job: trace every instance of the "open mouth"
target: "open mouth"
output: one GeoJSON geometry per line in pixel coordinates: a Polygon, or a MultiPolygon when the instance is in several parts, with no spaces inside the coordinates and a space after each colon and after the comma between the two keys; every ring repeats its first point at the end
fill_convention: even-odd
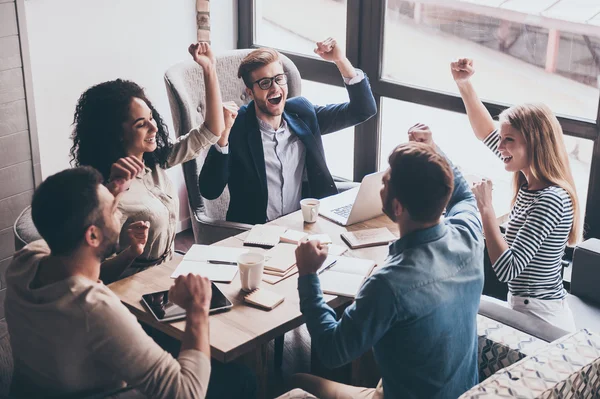
{"type": "Polygon", "coordinates": [[[154,136],[150,138],[143,140],[147,143],[155,143],[156,141],[156,137],[154,136]]]}
{"type": "Polygon", "coordinates": [[[276,105],[280,103],[282,99],[282,95],[281,94],[277,94],[279,95],[276,95],[267,99],[270,104],[276,105]]]}
{"type": "Polygon", "coordinates": [[[503,158],[503,162],[506,164],[510,162],[511,161],[513,157],[511,156],[507,156],[503,158]]]}

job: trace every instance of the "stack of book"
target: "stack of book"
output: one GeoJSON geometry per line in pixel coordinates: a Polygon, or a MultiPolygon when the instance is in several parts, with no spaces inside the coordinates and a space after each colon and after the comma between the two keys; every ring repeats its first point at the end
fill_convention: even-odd
{"type": "Polygon", "coordinates": [[[265,253],[266,260],[264,268],[263,281],[272,284],[274,284],[284,279],[297,273],[295,253],[296,245],[287,243],[279,243],[265,253]]]}

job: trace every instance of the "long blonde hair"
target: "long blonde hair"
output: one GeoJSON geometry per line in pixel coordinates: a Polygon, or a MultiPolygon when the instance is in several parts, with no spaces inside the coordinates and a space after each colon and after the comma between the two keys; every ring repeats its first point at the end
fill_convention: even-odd
{"type": "MultiPolygon", "coordinates": [[[[502,112],[499,117],[500,123],[507,123],[522,134],[526,142],[529,157],[531,174],[539,181],[558,186],[566,190],[571,199],[574,213],[572,224],[568,239],[569,244],[573,245],[579,240],[582,234],[582,223],[579,210],[579,202],[564,141],[562,128],[558,120],[549,107],[543,104],[521,104],[509,108],[502,112]]],[[[514,205],[520,187],[527,182],[525,176],[521,171],[514,172],[513,183],[514,194],[512,201],[514,205]]]]}

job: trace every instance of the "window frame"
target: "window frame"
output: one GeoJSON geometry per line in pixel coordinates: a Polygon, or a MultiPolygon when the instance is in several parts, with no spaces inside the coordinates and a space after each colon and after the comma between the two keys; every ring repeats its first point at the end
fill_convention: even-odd
{"type": "MultiPolygon", "coordinates": [[[[462,99],[457,95],[428,88],[424,88],[394,81],[382,77],[383,65],[383,49],[386,0],[347,0],[346,31],[346,55],[355,67],[361,69],[368,75],[379,112],[383,97],[466,114],[462,99]]],[[[600,238],[600,208],[593,205],[600,202],[600,100],[596,120],[557,115],[565,135],[594,141],[585,214],[585,238],[600,238]]],[[[354,148],[354,181],[359,181],[367,174],[377,171],[380,158],[381,128],[381,113],[377,112],[377,116],[360,125],[355,127],[354,148]]],[[[295,63],[304,79],[331,85],[344,86],[338,71],[334,64],[300,54],[278,49],[295,63]]],[[[238,48],[260,48],[260,43],[255,42],[255,0],[238,1],[238,48]]],[[[484,105],[492,115],[498,115],[511,105],[490,101],[484,101],[484,105]]]]}

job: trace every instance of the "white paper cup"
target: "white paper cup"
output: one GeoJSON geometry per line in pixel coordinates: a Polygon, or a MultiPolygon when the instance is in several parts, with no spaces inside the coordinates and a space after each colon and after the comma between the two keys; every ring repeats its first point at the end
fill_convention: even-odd
{"type": "Polygon", "coordinates": [[[307,198],[300,201],[301,210],[302,212],[303,218],[306,223],[312,223],[316,222],[318,217],[319,211],[320,201],[317,199],[311,198],[307,198]]]}
{"type": "Polygon", "coordinates": [[[239,256],[237,262],[239,268],[239,272],[242,290],[249,292],[259,288],[262,280],[265,258],[263,254],[257,253],[246,253],[239,256]]]}

